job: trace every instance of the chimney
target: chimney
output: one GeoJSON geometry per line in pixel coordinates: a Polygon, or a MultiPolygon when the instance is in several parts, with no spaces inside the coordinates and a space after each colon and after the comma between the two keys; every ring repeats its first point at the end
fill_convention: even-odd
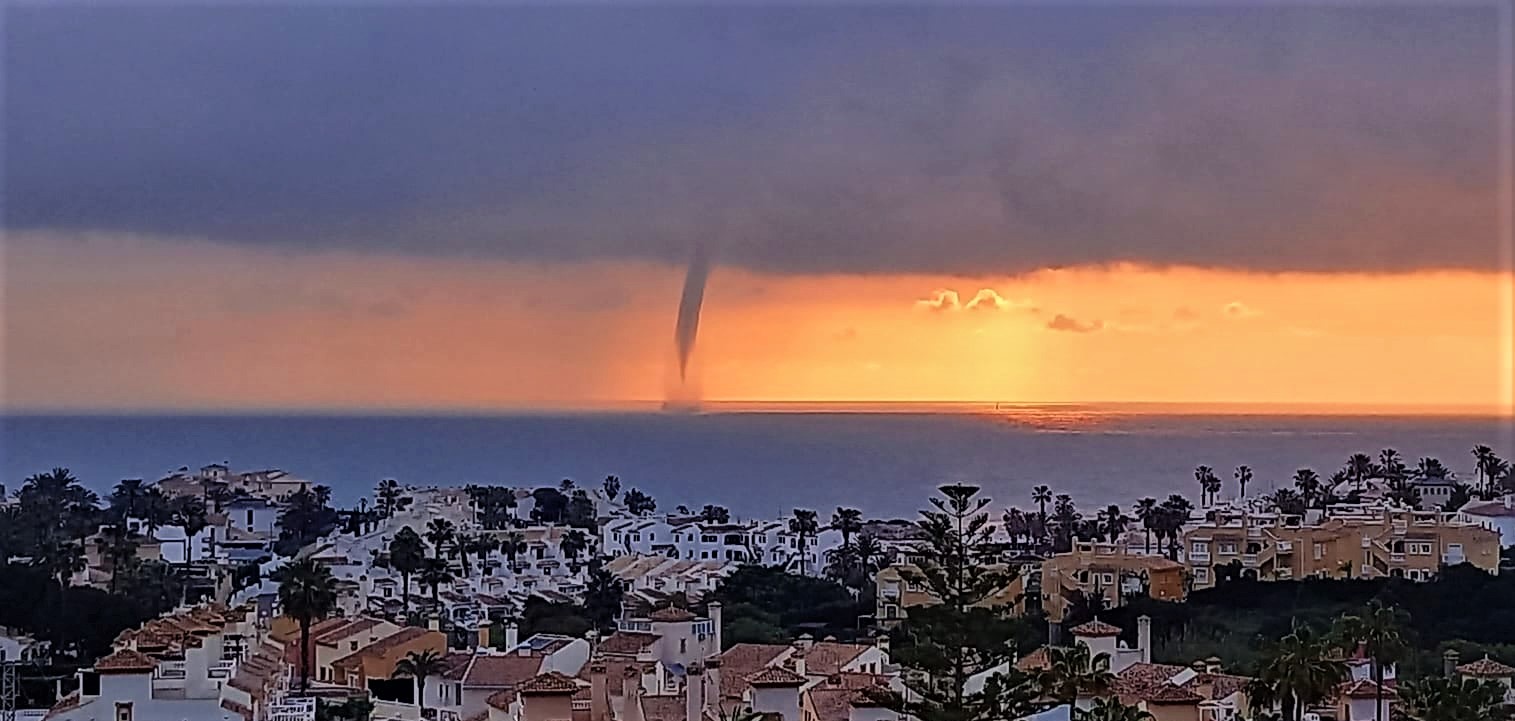
{"type": "Polygon", "coordinates": [[[719,654],[723,650],[722,641],[722,625],[723,621],[722,608],[722,604],[718,601],[711,601],[707,606],[707,615],[712,623],[714,643],[713,653],[719,654]]]}
{"type": "Polygon", "coordinates": [[[719,656],[712,656],[706,660],[704,677],[705,685],[705,706],[710,715],[716,718],[722,718],[721,695],[721,660],[719,656]]]}
{"type": "Polygon", "coordinates": [[[434,631],[440,631],[441,627],[441,622],[438,616],[434,615],[427,620],[427,629],[434,631]]]}
{"type": "Polygon", "coordinates": [[[1448,649],[1443,655],[1443,674],[1447,679],[1455,678],[1457,674],[1456,669],[1459,664],[1460,655],[1455,649],[1448,649]]]}
{"type": "Polygon", "coordinates": [[[794,672],[800,676],[807,676],[806,663],[806,648],[801,648],[794,651],[791,657],[794,667],[794,672]]]}
{"type": "Polygon", "coordinates": [[[490,625],[487,620],[481,620],[478,624],[475,645],[476,648],[489,648],[490,625]]]}
{"type": "Polygon", "coordinates": [[[596,661],[589,666],[589,673],[591,685],[590,712],[590,721],[609,721],[610,715],[609,701],[605,663],[596,661]]]}
{"type": "Polygon", "coordinates": [[[801,650],[809,650],[814,644],[814,640],[812,635],[808,633],[805,633],[799,636],[795,644],[795,647],[801,650]]]}
{"type": "Polygon", "coordinates": [[[704,690],[703,667],[699,661],[691,663],[687,671],[685,688],[686,702],[686,721],[702,721],[704,705],[704,690]]]}
{"type": "Polygon", "coordinates": [[[1216,656],[1212,656],[1205,659],[1205,669],[1208,674],[1219,674],[1222,670],[1221,659],[1216,656]]]}
{"type": "Polygon", "coordinates": [[[1146,615],[1140,615],[1137,620],[1137,643],[1138,649],[1142,663],[1151,663],[1151,617],[1146,615]]]}
{"type": "Polygon", "coordinates": [[[506,620],[504,630],[504,647],[507,651],[515,648],[519,644],[518,632],[518,628],[515,622],[511,620],[506,620]]]}
{"type": "Polygon", "coordinates": [[[1510,494],[1508,493],[1503,496],[1503,501],[1505,509],[1515,509],[1515,494],[1510,494]]]}
{"type": "Polygon", "coordinates": [[[889,663],[889,657],[891,649],[891,639],[887,632],[878,634],[875,640],[875,645],[883,654],[885,658],[885,663],[889,663]]]}
{"type": "Polygon", "coordinates": [[[644,691],[642,687],[642,674],[633,668],[628,668],[624,685],[625,701],[620,721],[644,721],[644,716],[642,702],[644,691]]]}

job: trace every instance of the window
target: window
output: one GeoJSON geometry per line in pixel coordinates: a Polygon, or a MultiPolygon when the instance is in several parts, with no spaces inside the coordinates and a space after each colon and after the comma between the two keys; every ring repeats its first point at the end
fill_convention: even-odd
{"type": "Polygon", "coordinates": [[[252,509],[248,509],[246,512],[246,525],[249,530],[253,527],[254,521],[254,513],[252,509]]]}
{"type": "Polygon", "coordinates": [[[1459,557],[1463,556],[1463,545],[1459,543],[1451,543],[1447,545],[1446,552],[1448,556],[1459,557]]]}
{"type": "Polygon", "coordinates": [[[1081,584],[1085,584],[1089,583],[1090,579],[1090,573],[1086,570],[1080,570],[1077,575],[1078,580],[1081,584]]]}
{"type": "Polygon", "coordinates": [[[1115,582],[1115,578],[1114,574],[1107,573],[1101,575],[1100,578],[1101,582],[1107,586],[1112,584],[1115,582]]]}
{"type": "Polygon", "coordinates": [[[655,533],[651,532],[649,532],[648,537],[649,537],[649,541],[655,541],[655,533]]]}
{"type": "Polygon", "coordinates": [[[679,646],[680,653],[687,653],[687,639],[681,638],[679,646]]]}
{"type": "Polygon", "coordinates": [[[1196,583],[1205,584],[1209,583],[1209,569],[1204,567],[1201,567],[1194,569],[1194,578],[1196,583]]]}
{"type": "Polygon", "coordinates": [[[116,712],[115,717],[118,721],[132,721],[132,712],[133,704],[130,702],[115,702],[115,709],[116,712]]]}
{"type": "Polygon", "coordinates": [[[1406,545],[1409,555],[1419,555],[1426,556],[1433,554],[1434,544],[1427,542],[1411,542],[1406,545]]]}
{"type": "Polygon", "coordinates": [[[358,641],[354,640],[355,641],[350,641],[350,651],[358,651],[358,641]]]}
{"type": "Polygon", "coordinates": [[[1235,555],[1237,552],[1237,544],[1234,542],[1220,542],[1218,545],[1218,553],[1222,555],[1235,555]]]}
{"type": "Polygon", "coordinates": [[[1322,560],[1324,556],[1324,544],[1320,543],[1313,543],[1313,556],[1315,560],[1322,560]]]}
{"type": "Polygon", "coordinates": [[[1208,543],[1196,541],[1191,544],[1191,553],[1194,555],[1201,555],[1199,556],[1207,555],[1209,550],[1208,543]]]}

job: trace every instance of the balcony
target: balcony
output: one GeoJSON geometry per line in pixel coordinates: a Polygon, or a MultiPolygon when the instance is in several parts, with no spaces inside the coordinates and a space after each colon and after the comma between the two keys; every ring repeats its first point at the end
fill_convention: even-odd
{"type": "Polygon", "coordinates": [[[1294,549],[1292,541],[1285,541],[1281,540],[1276,542],[1276,552],[1281,554],[1286,553],[1292,553],[1294,549]]]}
{"type": "Polygon", "coordinates": [[[1195,552],[1188,555],[1188,559],[1193,562],[1208,563],[1211,559],[1210,553],[1206,552],[1195,552]]]}
{"type": "Polygon", "coordinates": [[[1391,563],[1404,563],[1406,560],[1406,555],[1403,553],[1390,553],[1389,559],[1391,563]]]}
{"type": "Polygon", "coordinates": [[[1241,557],[1241,561],[1244,567],[1255,568],[1259,566],[1259,559],[1257,554],[1243,554],[1241,557]]]}

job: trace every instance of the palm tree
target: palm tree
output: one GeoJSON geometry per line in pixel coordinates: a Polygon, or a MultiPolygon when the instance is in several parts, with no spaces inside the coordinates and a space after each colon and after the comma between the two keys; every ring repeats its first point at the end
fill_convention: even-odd
{"type": "Polygon", "coordinates": [[[1282,707],[1285,721],[1299,721],[1306,709],[1330,697],[1340,683],[1348,678],[1348,670],[1344,661],[1337,659],[1331,646],[1307,626],[1297,623],[1293,630],[1272,647],[1263,661],[1256,678],[1249,687],[1249,694],[1255,707],[1275,703],[1282,707]]]}
{"type": "Polygon", "coordinates": [[[1235,478],[1239,484],[1240,492],[1239,498],[1245,499],[1247,486],[1253,479],[1253,471],[1248,465],[1242,465],[1237,467],[1234,473],[1235,478]]]}
{"type": "Polygon", "coordinates": [[[1476,680],[1471,678],[1458,680],[1438,678],[1426,678],[1421,680],[1401,682],[1396,689],[1399,703],[1395,709],[1408,721],[1485,721],[1500,718],[1505,688],[1497,682],[1476,680]]]}
{"type": "Polygon", "coordinates": [[[423,564],[419,578],[422,585],[430,586],[433,605],[433,610],[439,618],[442,616],[439,595],[440,586],[451,582],[453,578],[445,562],[437,558],[426,559],[423,564]]]}
{"type": "Polygon", "coordinates": [[[1416,468],[1412,473],[1413,477],[1421,479],[1451,480],[1454,476],[1442,463],[1439,459],[1432,457],[1421,457],[1418,462],[1416,468]]]}
{"type": "Polygon", "coordinates": [[[1339,646],[1349,653],[1361,648],[1368,659],[1372,661],[1372,679],[1375,684],[1375,721],[1383,721],[1383,687],[1386,666],[1402,660],[1412,651],[1400,629],[1408,623],[1408,616],[1405,612],[1384,605],[1376,599],[1371,601],[1361,614],[1343,616],[1338,619],[1333,634],[1339,646]]]}
{"type": "Polygon", "coordinates": [[[99,551],[110,563],[111,573],[109,589],[112,593],[116,593],[121,575],[135,557],[138,547],[136,540],[132,537],[126,524],[122,521],[109,527],[109,534],[102,534],[97,540],[99,551]]]}
{"type": "Polygon", "coordinates": [[[1485,490],[1491,475],[1490,469],[1496,456],[1492,448],[1485,445],[1477,445],[1472,450],[1472,454],[1475,458],[1475,469],[1476,479],[1475,488],[1481,491],[1485,490]]]}
{"type": "Polygon", "coordinates": [[[1077,510],[1071,495],[1067,494],[1059,494],[1055,500],[1052,523],[1055,530],[1054,549],[1061,551],[1071,550],[1072,544],[1083,516],[1077,510]]]}
{"type": "Polygon", "coordinates": [[[1293,477],[1294,484],[1303,498],[1307,507],[1313,507],[1316,500],[1321,499],[1322,485],[1319,475],[1311,469],[1306,468],[1297,470],[1293,477]]]}
{"type": "Polygon", "coordinates": [[[445,548],[453,543],[456,537],[456,526],[449,520],[445,518],[434,518],[428,524],[425,534],[425,538],[432,545],[433,559],[440,559],[445,548]]]}
{"type": "Polygon", "coordinates": [[[507,556],[508,563],[514,568],[517,555],[526,551],[526,542],[525,537],[522,533],[513,531],[509,533],[501,543],[500,546],[501,551],[507,556]]]}
{"type": "Polygon", "coordinates": [[[1211,494],[1212,488],[1212,480],[1215,476],[1211,467],[1204,465],[1200,465],[1195,468],[1194,473],[1194,477],[1201,488],[1201,505],[1206,508],[1212,503],[1213,499],[1211,494]]]}
{"type": "Polygon", "coordinates": [[[1037,681],[1044,694],[1060,704],[1074,704],[1080,696],[1100,695],[1109,691],[1115,678],[1111,670],[1111,659],[1109,653],[1092,654],[1087,645],[1079,644],[1073,647],[1054,647],[1048,649],[1048,667],[1038,675],[1037,681]]]}
{"type": "Polygon", "coordinates": [[[1376,468],[1371,457],[1363,453],[1355,453],[1350,456],[1343,470],[1346,471],[1347,477],[1351,479],[1354,485],[1354,489],[1360,492],[1364,489],[1364,482],[1375,474],[1376,468]]]}
{"type": "Polygon", "coordinates": [[[1111,542],[1116,542],[1120,535],[1124,533],[1129,522],[1122,509],[1116,505],[1110,505],[1098,514],[1098,523],[1102,532],[1109,537],[1111,542]]]}
{"type": "Polygon", "coordinates": [[[797,546],[800,562],[800,575],[806,575],[808,560],[807,547],[807,539],[812,537],[820,531],[816,511],[804,509],[793,509],[793,516],[788,522],[789,531],[797,536],[797,546]]]}
{"type": "Polygon", "coordinates": [[[327,567],[307,558],[286,563],[279,571],[279,598],[284,614],[298,622],[300,630],[300,678],[302,691],[308,691],[311,661],[310,628],[314,621],[324,618],[332,612],[336,604],[335,580],[327,567]]]}
{"type": "Polygon", "coordinates": [[[402,575],[402,615],[409,617],[410,577],[422,569],[425,558],[425,546],[419,535],[407,525],[397,532],[389,546],[390,567],[402,575]]]}
{"type": "Polygon", "coordinates": [[[1129,706],[1120,701],[1118,697],[1112,696],[1095,700],[1089,709],[1074,712],[1076,721],[1149,721],[1154,718],[1150,713],[1133,706],[1129,706]]]}
{"type": "Polygon", "coordinates": [[[1039,515],[1043,531],[1045,532],[1048,520],[1047,509],[1047,504],[1053,501],[1054,496],[1050,488],[1045,485],[1038,485],[1033,489],[1032,496],[1033,503],[1037,504],[1039,508],[1039,515]]]}
{"type": "Polygon", "coordinates": [[[856,509],[838,507],[831,520],[831,527],[837,530],[841,533],[844,545],[848,544],[854,535],[862,530],[862,513],[856,509]]]}
{"type": "Polygon", "coordinates": [[[878,569],[878,561],[882,559],[884,550],[878,539],[869,533],[862,533],[853,544],[853,554],[856,562],[861,572],[866,578],[871,580],[874,574],[878,569]]]}
{"type": "Polygon", "coordinates": [[[589,549],[589,539],[583,531],[578,529],[573,529],[565,533],[560,543],[560,547],[564,555],[568,557],[571,566],[577,573],[578,559],[579,555],[589,549]]]}
{"type": "Polygon", "coordinates": [[[416,696],[421,717],[426,718],[424,702],[425,684],[427,678],[439,674],[443,667],[443,657],[431,649],[425,649],[418,652],[414,651],[407,653],[405,657],[396,662],[394,669],[394,676],[414,678],[416,686],[416,696]]]}
{"type": "Polygon", "coordinates": [[[127,517],[135,517],[138,509],[138,502],[145,490],[143,479],[126,479],[121,481],[116,485],[111,498],[112,504],[117,506],[119,511],[127,517]]]}
{"type": "Polygon", "coordinates": [[[390,518],[398,511],[402,494],[402,490],[395,479],[385,479],[380,481],[375,490],[376,509],[383,518],[390,518]]]}
{"type": "Polygon", "coordinates": [[[1151,547],[1152,533],[1154,529],[1155,512],[1158,507],[1157,500],[1147,497],[1139,500],[1134,508],[1134,516],[1142,523],[1146,544],[1145,553],[1151,554],[1151,547]]]}
{"type": "Polygon", "coordinates": [[[1408,474],[1408,470],[1399,452],[1392,448],[1385,448],[1380,451],[1378,462],[1379,472],[1383,478],[1391,483],[1404,480],[1408,474]]]}

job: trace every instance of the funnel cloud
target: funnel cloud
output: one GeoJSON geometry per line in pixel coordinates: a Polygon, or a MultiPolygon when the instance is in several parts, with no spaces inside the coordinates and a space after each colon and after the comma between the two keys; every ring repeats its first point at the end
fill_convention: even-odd
{"type": "Polygon", "coordinates": [[[687,272],[678,313],[675,335],[675,339],[678,356],[680,382],[686,381],[688,363],[693,351],[697,335],[700,314],[704,292],[710,269],[707,255],[703,243],[697,243],[687,272]]]}

